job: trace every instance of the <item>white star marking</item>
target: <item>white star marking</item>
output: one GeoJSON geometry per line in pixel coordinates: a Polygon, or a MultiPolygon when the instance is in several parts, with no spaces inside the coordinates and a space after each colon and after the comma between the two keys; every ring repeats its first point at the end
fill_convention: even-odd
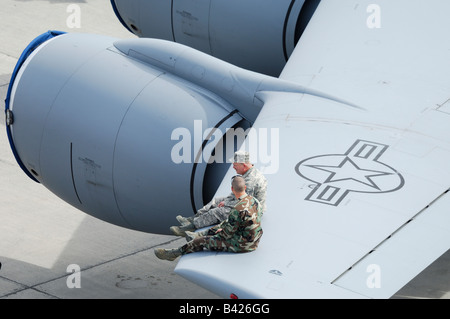
{"type": "Polygon", "coordinates": [[[323,183],[328,183],[341,181],[348,180],[352,180],[370,187],[380,190],[376,183],[371,179],[374,177],[388,175],[392,175],[392,172],[387,172],[365,169],[360,168],[356,163],[346,156],[342,162],[338,166],[316,165],[307,165],[307,166],[324,171],[331,173],[323,183]]]}

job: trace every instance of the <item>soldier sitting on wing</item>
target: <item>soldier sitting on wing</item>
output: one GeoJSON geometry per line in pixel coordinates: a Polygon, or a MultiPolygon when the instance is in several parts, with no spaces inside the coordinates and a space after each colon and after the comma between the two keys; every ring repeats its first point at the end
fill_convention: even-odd
{"type": "MultiPolygon", "coordinates": [[[[185,236],[187,231],[193,231],[205,227],[217,224],[227,219],[231,209],[235,206],[238,201],[232,193],[226,197],[213,198],[209,203],[202,208],[198,210],[196,215],[192,217],[177,216],[177,220],[182,226],[174,226],[170,227],[171,232],[178,236],[185,236]]],[[[262,173],[250,163],[250,157],[248,152],[239,151],[234,153],[233,163],[233,167],[238,175],[239,173],[245,179],[246,187],[246,193],[255,197],[260,203],[263,214],[266,208],[265,203],[266,199],[267,181],[262,173]]]]}
{"type": "Polygon", "coordinates": [[[238,253],[254,251],[257,248],[263,232],[261,225],[262,210],[259,201],[251,195],[246,194],[246,189],[244,177],[238,176],[232,180],[232,193],[238,201],[226,220],[208,230],[195,233],[188,232],[190,241],[186,244],[178,248],[172,249],[155,249],[155,255],[160,259],[172,261],[178,257],[185,254],[201,251],[205,249],[215,251],[225,251],[238,253]]]}

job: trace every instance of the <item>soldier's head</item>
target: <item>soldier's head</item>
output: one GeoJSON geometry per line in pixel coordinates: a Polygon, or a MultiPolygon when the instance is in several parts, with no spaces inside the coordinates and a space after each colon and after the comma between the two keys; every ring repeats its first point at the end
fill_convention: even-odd
{"type": "Polygon", "coordinates": [[[249,152],[242,151],[239,151],[235,152],[233,160],[232,158],[233,166],[234,170],[235,169],[236,173],[242,175],[246,173],[253,165],[250,161],[250,156],[249,152]]]}
{"type": "Polygon", "coordinates": [[[232,192],[236,195],[234,196],[239,197],[244,193],[245,193],[246,188],[245,179],[241,176],[237,175],[232,178],[231,186],[232,192]]]}

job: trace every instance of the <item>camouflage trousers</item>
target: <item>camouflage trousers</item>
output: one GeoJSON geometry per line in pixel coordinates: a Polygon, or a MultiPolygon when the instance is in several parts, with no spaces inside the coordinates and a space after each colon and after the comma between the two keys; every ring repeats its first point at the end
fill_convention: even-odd
{"type": "Polygon", "coordinates": [[[227,219],[230,212],[232,208],[228,206],[219,207],[217,206],[221,199],[214,199],[209,203],[202,208],[198,210],[196,215],[194,217],[193,223],[197,229],[217,224],[227,219]]]}
{"type": "Polygon", "coordinates": [[[219,236],[202,236],[204,237],[199,237],[189,242],[180,248],[183,255],[185,254],[202,251],[204,250],[217,251],[240,252],[239,248],[233,245],[232,243],[225,240],[219,236]]]}

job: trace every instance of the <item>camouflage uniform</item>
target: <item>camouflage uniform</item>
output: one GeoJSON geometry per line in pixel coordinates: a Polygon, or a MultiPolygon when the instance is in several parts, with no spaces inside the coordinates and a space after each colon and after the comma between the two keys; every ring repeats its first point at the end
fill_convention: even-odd
{"type": "MultiPolygon", "coordinates": [[[[216,224],[227,219],[232,209],[238,202],[233,193],[231,193],[226,197],[215,198],[209,203],[197,211],[197,213],[194,217],[193,223],[197,229],[216,224]],[[222,207],[216,206],[222,201],[226,204],[222,207]]],[[[263,174],[259,170],[252,166],[246,173],[242,175],[245,180],[246,188],[246,193],[258,199],[263,213],[266,208],[265,204],[267,185],[267,181],[263,174]]]]}
{"type": "Polygon", "coordinates": [[[215,251],[225,251],[239,253],[252,251],[256,249],[258,245],[263,232],[261,225],[262,210],[259,201],[250,195],[248,195],[239,200],[235,207],[230,212],[228,219],[213,227],[208,231],[206,236],[198,237],[181,247],[180,250],[182,254],[186,254],[201,251],[205,249],[215,251]],[[223,229],[219,233],[215,234],[218,229],[223,229]]]}

